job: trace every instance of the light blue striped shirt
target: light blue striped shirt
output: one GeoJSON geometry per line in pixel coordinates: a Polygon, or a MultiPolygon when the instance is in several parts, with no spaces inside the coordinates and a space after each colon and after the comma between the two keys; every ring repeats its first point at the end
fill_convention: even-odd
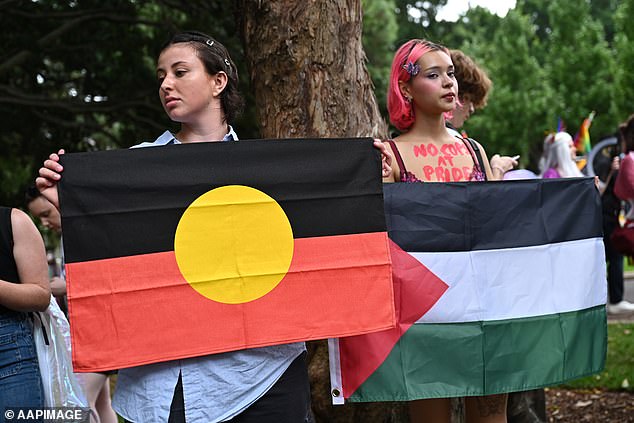
{"type": "MultiPolygon", "coordinates": [[[[180,372],[182,377],[186,422],[221,422],[233,418],[242,412],[267,392],[277,381],[295,359],[305,350],[305,343],[296,343],[251,349],[147,365],[119,370],[113,403],[115,411],[129,421],[140,423],[151,422],[167,422],[176,383],[180,372]]],[[[131,148],[159,146],[181,143],[167,130],[153,142],[145,142],[131,148]]],[[[239,139],[230,126],[229,131],[222,141],[230,141],[239,139]]]]}

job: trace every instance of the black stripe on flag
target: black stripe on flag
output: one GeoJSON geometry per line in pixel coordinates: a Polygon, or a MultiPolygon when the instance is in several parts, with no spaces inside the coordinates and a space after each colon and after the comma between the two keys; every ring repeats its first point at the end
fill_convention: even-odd
{"type": "Polygon", "coordinates": [[[372,139],[321,139],[317,140],[290,139],[286,140],[244,140],[233,142],[199,143],[84,153],[64,154],[60,161],[64,169],[59,187],[66,262],[73,262],[168,251],[173,250],[174,233],[181,215],[188,205],[199,196],[214,188],[227,185],[245,185],[261,190],[279,202],[290,220],[295,238],[378,232],[386,230],[383,208],[380,153],[372,144],[372,139]]]}
{"type": "Polygon", "coordinates": [[[533,246],[602,236],[602,217],[599,193],[595,187],[593,178],[571,178],[562,179],[494,181],[478,183],[406,183],[384,184],[385,209],[389,235],[403,250],[410,252],[440,252],[482,250],[533,246]]]}

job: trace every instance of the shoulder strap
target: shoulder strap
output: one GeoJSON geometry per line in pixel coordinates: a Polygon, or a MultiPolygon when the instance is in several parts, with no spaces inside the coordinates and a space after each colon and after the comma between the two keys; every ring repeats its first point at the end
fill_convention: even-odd
{"type": "Polygon", "coordinates": [[[11,217],[11,213],[12,209],[8,207],[0,207],[0,254],[5,255],[8,257],[13,257],[13,235],[11,217]]]}
{"type": "Polygon", "coordinates": [[[406,174],[407,172],[405,165],[398,149],[395,143],[392,139],[389,139],[385,141],[387,141],[391,147],[398,165],[399,166],[399,170],[401,175],[406,174]]]}
{"type": "Polygon", "coordinates": [[[484,163],[481,150],[479,148],[477,143],[472,138],[466,137],[468,138],[463,138],[461,139],[466,140],[468,145],[475,156],[476,159],[479,167],[483,174],[486,180],[487,178],[485,170],[484,163]]]}

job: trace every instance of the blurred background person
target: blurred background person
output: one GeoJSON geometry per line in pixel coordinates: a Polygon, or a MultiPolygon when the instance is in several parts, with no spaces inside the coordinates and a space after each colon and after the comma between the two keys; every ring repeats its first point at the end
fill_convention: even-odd
{"type": "MultiPolygon", "coordinates": [[[[621,150],[624,154],[620,164],[619,170],[614,187],[614,192],[618,198],[628,202],[626,218],[626,225],[631,224],[634,220],[634,114],[619,126],[619,135],[621,150]]],[[[634,304],[623,299],[624,291],[622,261],[621,259],[620,275],[615,272],[615,278],[608,278],[608,290],[609,302],[607,306],[608,313],[613,314],[631,313],[634,312],[634,304]]],[[[619,225],[618,216],[615,225],[619,225]]]]}
{"type": "Polygon", "coordinates": [[[539,163],[540,177],[545,179],[552,178],[559,178],[580,177],[584,176],[578,167],[575,160],[576,154],[576,148],[571,135],[564,131],[553,133],[546,136],[544,140],[544,149],[539,163]]]}

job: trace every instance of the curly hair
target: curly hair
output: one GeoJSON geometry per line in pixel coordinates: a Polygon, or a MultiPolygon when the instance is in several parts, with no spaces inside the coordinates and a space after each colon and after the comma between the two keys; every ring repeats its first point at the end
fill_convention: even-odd
{"type": "Polygon", "coordinates": [[[244,101],[238,90],[238,71],[227,50],[222,44],[210,36],[201,32],[195,31],[186,31],[174,35],[161,47],[161,53],[170,46],[179,43],[187,43],[195,50],[197,55],[204,65],[208,74],[214,75],[222,71],[227,74],[228,80],[227,85],[220,96],[221,104],[224,114],[224,121],[232,124],[242,111],[244,105],[244,101]]]}
{"type": "Polygon", "coordinates": [[[455,76],[458,83],[460,99],[471,101],[476,109],[481,109],[486,106],[488,94],[493,84],[484,70],[477,66],[471,58],[459,50],[450,50],[450,54],[455,70],[455,76]]]}
{"type": "Polygon", "coordinates": [[[400,81],[407,82],[413,77],[411,70],[421,56],[430,51],[443,51],[449,55],[449,50],[444,46],[422,39],[412,39],[403,44],[397,51],[393,59],[389,81],[387,97],[387,105],[390,121],[398,130],[405,131],[411,127],[415,119],[412,104],[405,99],[400,89],[399,84],[400,81]]]}

